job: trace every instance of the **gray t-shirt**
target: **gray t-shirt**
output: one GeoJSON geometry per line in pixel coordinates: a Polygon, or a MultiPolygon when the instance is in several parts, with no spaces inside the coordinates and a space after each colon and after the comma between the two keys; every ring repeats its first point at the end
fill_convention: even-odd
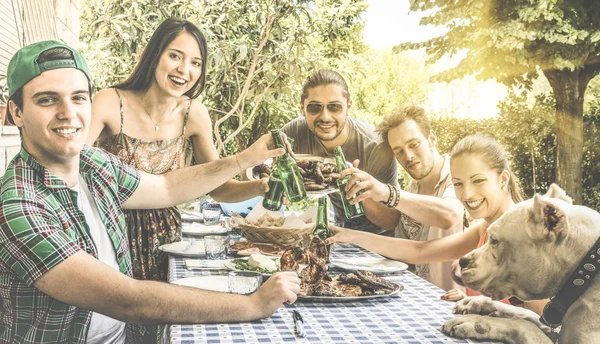
{"type": "MultiPolygon", "coordinates": [[[[350,128],[348,140],[342,147],[346,160],[350,163],[356,159],[361,160],[358,168],[368,173],[383,183],[397,184],[397,164],[391,149],[376,132],[372,125],[354,118],[347,117],[347,124],[350,128]]],[[[323,157],[334,157],[333,152],[328,152],[321,142],[309,129],[304,117],[299,117],[284,126],[281,130],[288,136],[294,139],[293,152],[300,154],[310,154],[323,157]]],[[[335,210],[335,221],[346,227],[374,233],[381,234],[384,230],[372,223],[364,216],[347,220],[345,216],[339,193],[330,194],[330,198],[335,210]]]]}

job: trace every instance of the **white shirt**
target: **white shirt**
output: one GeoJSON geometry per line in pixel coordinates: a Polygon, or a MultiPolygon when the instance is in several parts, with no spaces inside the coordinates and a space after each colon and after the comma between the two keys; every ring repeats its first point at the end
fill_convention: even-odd
{"type": "MultiPolygon", "coordinates": [[[[454,228],[445,230],[440,228],[427,226],[416,221],[402,212],[399,223],[395,230],[395,236],[401,238],[420,241],[429,241],[442,238],[462,231],[462,221],[454,228]]],[[[457,284],[452,278],[451,266],[453,262],[449,261],[446,262],[437,262],[426,264],[418,264],[415,266],[416,274],[442,289],[447,291],[451,289],[458,289],[464,291],[464,287],[457,284]]],[[[440,179],[434,189],[432,196],[438,197],[443,199],[456,198],[450,170],[450,157],[443,154],[444,162],[440,175],[440,179]]],[[[415,194],[419,194],[419,183],[413,179],[408,186],[407,191],[415,194]]]]}
{"type": "MultiPolygon", "coordinates": [[[[72,189],[79,192],[77,202],[79,209],[83,212],[93,241],[98,253],[98,259],[115,270],[119,271],[119,268],[113,244],[100,217],[98,210],[90,191],[84,180],[80,176],[79,180],[79,184],[72,189]]],[[[125,342],[125,323],[114,319],[99,313],[93,312],[88,331],[87,344],[121,344],[125,342]]]]}

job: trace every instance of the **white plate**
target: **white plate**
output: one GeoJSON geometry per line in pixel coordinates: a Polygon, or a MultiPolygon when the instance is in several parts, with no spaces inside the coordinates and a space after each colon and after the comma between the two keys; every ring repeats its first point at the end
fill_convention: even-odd
{"type": "Polygon", "coordinates": [[[185,286],[194,287],[207,290],[217,291],[224,292],[228,292],[228,276],[219,276],[212,275],[208,276],[199,276],[179,279],[170,283],[185,286]]]}
{"type": "Polygon", "coordinates": [[[381,294],[362,296],[343,297],[323,296],[298,296],[298,301],[322,302],[342,302],[355,301],[359,301],[378,298],[388,297],[400,293],[404,289],[403,285],[398,285],[398,288],[390,293],[386,294],[381,294]]]}
{"type": "Polygon", "coordinates": [[[407,269],[408,265],[404,262],[382,258],[350,258],[346,259],[335,259],[331,261],[330,265],[337,268],[348,271],[365,270],[377,274],[385,274],[398,272],[407,269]]]}
{"type": "Polygon", "coordinates": [[[205,256],[204,240],[197,240],[189,247],[189,241],[182,241],[169,244],[162,245],[158,248],[161,250],[168,253],[181,256],[192,257],[205,256]]]}
{"type": "MultiPolygon", "coordinates": [[[[235,262],[232,261],[234,260],[230,260],[224,264],[225,268],[226,268],[233,271],[253,271],[255,270],[250,270],[238,269],[237,270],[235,262]]],[[[273,274],[271,273],[262,273],[263,276],[270,276],[273,274]]],[[[267,256],[263,256],[272,259],[276,259],[279,257],[267,256]]],[[[236,258],[239,259],[243,260],[247,260],[250,258],[248,257],[244,257],[242,258],[236,258]]]]}
{"type": "Polygon", "coordinates": [[[203,221],[203,217],[202,213],[198,212],[183,211],[182,210],[181,215],[182,222],[201,222],[203,221]]]}
{"type": "Polygon", "coordinates": [[[182,233],[188,235],[202,236],[207,235],[213,235],[226,234],[226,229],[218,225],[206,225],[199,223],[182,223],[182,233]]]}
{"type": "Polygon", "coordinates": [[[225,264],[232,259],[218,260],[196,259],[185,259],[185,265],[186,269],[191,270],[219,270],[226,269],[225,264]]]}

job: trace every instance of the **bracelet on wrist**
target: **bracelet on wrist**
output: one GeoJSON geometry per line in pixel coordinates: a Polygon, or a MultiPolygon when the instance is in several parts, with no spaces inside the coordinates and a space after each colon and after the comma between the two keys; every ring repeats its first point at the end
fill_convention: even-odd
{"type": "Polygon", "coordinates": [[[395,199],[393,207],[396,208],[399,203],[400,197],[400,191],[398,187],[394,186],[392,187],[394,188],[396,195],[396,199],[395,199]]]}
{"type": "Polygon", "coordinates": [[[390,194],[386,203],[384,204],[388,207],[392,207],[392,206],[394,202],[397,197],[395,188],[391,184],[387,184],[390,194]]]}

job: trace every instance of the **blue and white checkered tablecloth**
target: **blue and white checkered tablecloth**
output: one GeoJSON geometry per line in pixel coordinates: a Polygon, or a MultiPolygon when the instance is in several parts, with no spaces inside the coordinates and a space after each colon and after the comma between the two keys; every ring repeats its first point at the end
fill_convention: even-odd
{"type": "MultiPolygon", "coordinates": [[[[388,277],[394,282],[404,285],[404,290],[393,296],[355,302],[321,303],[297,301],[294,305],[284,305],[270,318],[245,323],[229,324],[170,325],[164,328],[163,338],[165,342],[183,344],[210,343],[278,343],[287,342],[310,343],[407,343],[422,344],[445,343],[476,343],[472,341],[460,340],[446,336],[439,331],[444,322],[453,317],[452,310],[454,303],[439,300],[444,291],[426,281],[407,271],[388,277]],[[291,309],[297,309],[303,317],[307,334],[306,338],[300,338],[295,335],[291,309]]],[[[187,271],[184,266],[184,258],[170,256],[169,262],[169,282],[184,277],[227,273],[223,271],[187,271]]],[[[358,253],[348,253],[332,252],[333,258],[366,257],[378,257],[378,255],[360,248],[358,253]]]]}

